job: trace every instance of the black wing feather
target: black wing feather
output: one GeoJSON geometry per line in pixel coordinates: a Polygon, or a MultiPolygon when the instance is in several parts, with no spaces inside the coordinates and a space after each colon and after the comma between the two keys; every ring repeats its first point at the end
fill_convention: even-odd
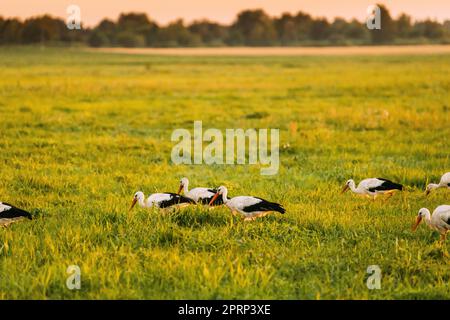
{"type": "Polygon", "coordinates": [[[165,193],[170,195],[171,196],[169,200],[162,201],[158,203],[158,206],[161,208],[166,208],[177,204],[186,203],[190,203],[195,204],[195,201],[191,199],[181,195],[179,195],[175,193],[165,192],[165,193]]]}
{"type": "MultiPolygon", "coordinates": [[[[213,197],[212,195],[212,197],[204,198],[200,198],[198,202],[202,204],[209,204],[211,201],[213,197]]],[[[223,204],[223,200],[222,197],[218,197],[211,205],[212,206],[216,206],[221,205],[223,204]]]]}
{"type": "Polygon", "coordinates": [[[376,178],[379,180],[383,181],[383,182],[380,186],[372,188],[369,189],[370,192],[379,191],[384,191],[395,190],[395,189],[399,190],[403,190],[403,185],[396,183],[393,182],[387,179],[381,178],[376,178]]]}
{"type": "Polygon", "coordinates": [[[1,204],[11,207],[11,209],[4,211],[0,213],[0,218],[3,219],[9,219],[21,217],[24,217],[29,219],[32,220],[32,217],[30,213],[26,211],[16,207],[10,204],[4,202],[1,204]]]}
{"type": "Polygon", "coordinates": [[[284,214],[286,210],[280,204],[276,203],[270,202],[261,198],[260,198],[255,197],[260,200],[262,201],[260,202],[255,204],[247,207],[243,209],[244,212],[248,212],[267,211],[276,211],[281,213],[284,214]]]}
{"type": "MultiPolygon", "coordinates": [[[[449,226],[450,224],[450,217],[449,217],[446,222],[449,226]]],[[[444,219],[444,221],[445,221],[445,220],[444,219]]]]}
{"type": "MultiPolygon", "coordinates": [[[[218,191],[217,189],[208,189],[209,193],[210,192],[214,194],[210,197],[204,198],[200,198],[198,202],[202,204],[209,204],[212,199],[214,196],[218,191]]],[[[211,206],[218,206],[223,204],[223,199],[220,195],[214,202],[211,206]]]]}

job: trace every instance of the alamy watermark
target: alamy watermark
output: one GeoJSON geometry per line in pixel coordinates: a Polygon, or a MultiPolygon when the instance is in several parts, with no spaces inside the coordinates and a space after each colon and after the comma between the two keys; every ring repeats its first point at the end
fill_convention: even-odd
{"type": "Polygon", "coordinates": [[[381,275],[382,277],[381,268],[377,265],[369,265],[367,269],[367,273],[370,275],[367,280],[366,284],[368,289],[371,290],[377,289],[381,289],[381,275]]]}
{"type": "Polygon", "coordinates": [[[375,29],[380,30],[381,28],[381,12],[380,8],[376,5],[370,5],[367,9],[367,14],[366,25],[369,30],[373,30],[375,29]]]}
{"type": "Polygon", "coordinates": [[[81,28],[81,10],[79,6],[77,5],[69,5],[66,10],[66,12],[68,16],[66,20],[66,25],[69,30],[80,30],[81,28]]]}
{"type": "Polygon", "coordinates": [[[274,175],[278,173],[279,167],[279,129],[246,129],[226,129],[224,135],[220,129],[210,128],[203,132],[202,121],[194,121],[193,127],[193,136],[189,130],[180,128],[174,130],[171,136],[171,142],[179,142],[172,148],[171,159],[174,164],[205,164],[209,165],[216,164],[226,164],[230,165],[235,164],[246,164],[254,165],[259,164],[263,166],[260,170],[261,175],[274,175]],[[204,149],[203,147],[204,142],[210,142],[204,149]],[[269,141],[270,143],[270,153],[269,150],[269,141]],[[248,144],[248,151],[246,147],[248,144]]]}
{"type": "Polygon", "coordinates": [[[70,290],[80,290],[81,288],[81,270],[79,266],[75,265],[71,265],[66,269],[66,273],[70,275],[66,278],[66,287],[70,290]]]}

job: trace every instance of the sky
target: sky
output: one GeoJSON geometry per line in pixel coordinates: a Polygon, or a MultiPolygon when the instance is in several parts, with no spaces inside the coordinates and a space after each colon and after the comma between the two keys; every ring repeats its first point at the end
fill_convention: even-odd
{"type": "Polygon", "coordinates": [[[46,13],[63,18],[67,17],[66,10],[69,5],[74,4],[80,6],[82,22],[86,26],[94,26],[104,18],[116,19],[121,12],[146,12],[150,18],[161,24],[165,24],[182,17],[186,22],[204,18],[226,24],[233,22],[237,13],[245,9],[264,9],[268,14],[277,16],[284,12],[296,13],[301,10],[314,16],[326,17],[330,19],[337,17],[342,17],[347,19],[356,18],[361,21],[365,20],[367,7],[374,3],[381,3],[387,6],[391,13],[395,17],[404,12],[419,20],[427,18],[435,19],[439,21],[450,20],[450,0],[321,0],[124,0],[0,0],[0,16],[25,18],[46,13]]]}

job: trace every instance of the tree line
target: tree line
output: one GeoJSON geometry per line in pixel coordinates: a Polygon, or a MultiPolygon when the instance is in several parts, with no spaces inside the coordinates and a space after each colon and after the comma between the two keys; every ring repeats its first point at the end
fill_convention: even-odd
{"type": "Polygon", "coordinates": [[[369,30],[364,22],[335,18],[332,22],[325,18],[315,17],[301,11],[296,14],[285,13],[278,17],[271,17],[262,10],[246,10],[239,13],[232,25],[225,25],[206,20],[195,21],[187,25],[180,19],[163,26],[159,25],[144,13],[122,13],[116,21],[104,19],[96,27],[77,30],[68,30],[64,20],[46,15],[30,18],[23,21],[16,18],[0,18],[0,45],[33,44],[84,44],[95,47],[176,47],[217,46],[287,46],[310,45],[346,45],[391,44],[446,43],[450,43],[450,19],[442,23],[428,19],[421,21],[414,21],[408,14],[402,14],[394,19],[385,6],[379,5],[381,12],[381,30],[369,30]]]}

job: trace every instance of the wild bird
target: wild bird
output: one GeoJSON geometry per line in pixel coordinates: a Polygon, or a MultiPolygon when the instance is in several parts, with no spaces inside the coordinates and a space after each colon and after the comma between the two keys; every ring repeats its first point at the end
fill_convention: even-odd
{"type": "Polygon", "coordinates": [[[365,196],[370,197],[374,200],[380,194],[387,194],[389,199],[393,195],[396,190],[403,190],[403,186],[401,184],[395,183],[389,180],[381,178],[369,178],[361,181],[356,188],[354,179],[349,179],[344,186],[341,193],[345,192],[349,189],[354,193],[365,196]]]}
{"type": "Polygon", "coordinates": [[[32,217],[30,213],[24,210],[18,208],[10,204],[0,202],[0,226],[7,227],[12,223],[19,221],[23,219],[27,219],[32,220],[32,217]]]}
{"type": "MultiPolygon", "coordinates": [[[[208,205],[212,199],[215,194],[217,193],[217,189],[201,187],[194,188],[190,190],[188,189],[189,185],[189,180],[185,177],[180,180],[180,185],[177,194],[180,194],[182,190],[185,197],[189,198],[193,200],[197,203],[199,203],[208,205]]],[[[219,205],[223,204],[222,199],[217,199],[213,205],[219,205]]]]}
{"type": "Polygon", "coordinates": [[[142,191],[138,191],[134,195],[130,209],[131,211],[137,202],[141,208],[150,208],[154,207],[161,208],[178,207],[185,206],[191,204],[195,204],[195,201],[186,197],[173,193],[157,193],[151,194],[145,201],[145,196],[142,191]]]}
{"type": "Polygon", "coordinates": [[[427,185],[426,190],[426,195],[430,194],[432,191],[433,190],[439,188],[446,188],[450,189],[450,172],[446,172],[448,173],[443,174],[440,180],[439,184],[431,183],[427,185]]]}
{"type": "Polygon", "coordinates": [[[412,228],[413,231],[416,231],[417,228],[423,219],[426,223],[430,228],[439,232],[441,236],[441,242],[445,242],[447,233],[450,231],[450,205],[439,205],[433,212],[431,217],[430,212],[427,208],[420,208],[416,221],[412,228]]]}
{"type": "Polygon", "coordinates": [[[244,221],[254,220],[258,217],[264,216],[273,211],[279,212],[283,214],[285,213],[285,209],[281,205],[277,203],[270,202],[261,198],[250,196],[240,196],[234,197],[230,199],[227,198],[228,192],[227,188],[224,186],[220,186],[217,190],[217,192],[211,200],[209,205],[212,205],[221,194],[222,200],[225,205],[230,209],[233,215],[234,215],[238,212],[244,216],[244,221]]]}

